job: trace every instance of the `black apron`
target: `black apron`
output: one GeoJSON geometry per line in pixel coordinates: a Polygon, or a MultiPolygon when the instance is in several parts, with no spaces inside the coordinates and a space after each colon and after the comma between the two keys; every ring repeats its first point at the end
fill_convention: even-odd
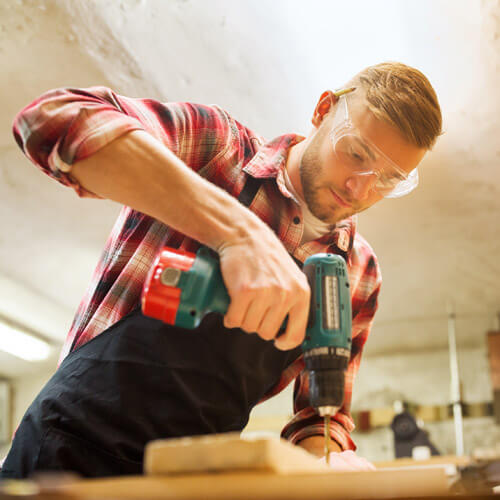
{"type": "MultiPolygon", "coordinates": [[[[36,471],[73,471],[87,477],[97,477],[143,473],[143,449],[147,442],[156,439],[236,431],[241,431],[247,424],[250,411],[279,380],[284,369],[301,355],[301,346],[289,351],[279,351],[272,342],[263,340],[255,334],[248,334],[239,329],[228,329],[223,326],[222,315],[208,314],[197,329],[189,330],[169,325],[144,316],[138,307],[102,333],[68,355],[28,409],[18,429],[0,475],[4,478],[24,478],[36,471]]],[[[249,176],[239,200],[248,207],[261,183],[249,176]]]]}

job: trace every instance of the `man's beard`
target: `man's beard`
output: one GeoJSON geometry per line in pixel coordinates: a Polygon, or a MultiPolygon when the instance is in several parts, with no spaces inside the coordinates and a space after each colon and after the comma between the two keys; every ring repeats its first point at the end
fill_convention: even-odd
{"type": "Polygon", "coordinates": [[[319,150],[324,135],[322,126],[312,139],[310,143],[303,152],[300,162],[299,168],[300,176],[304,198],[311,213],[317,218],[326,223],[333,223],[337,221],[332,221],[332,211],[322,206],[319,200],[321,187],[317,182],[317,178],[321,172],[319,156],[319,150]]]}
{"type": "Polygon", "coordinates": [[[321,203],[320,199],[321,191],[327,192],[326,196],[330,197],[328,186],[323,185],[317,180],[321,175],[321,166],[319,151],[325,135],[328,133],[325,127],[320,128],[304,151],[300,161],[299,169],[304,198],[311,213],[317,218],[326,223],[334,224],[352,215],[356,211],[347,209],[344,207],[337,207],[333,208],[330,204],[321,203]]]}

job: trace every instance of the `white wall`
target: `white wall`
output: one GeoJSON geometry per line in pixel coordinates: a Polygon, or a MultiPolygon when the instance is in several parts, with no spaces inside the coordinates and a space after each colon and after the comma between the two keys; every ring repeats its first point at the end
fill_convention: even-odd
{"type": "MultiPolygon", "coordinates": [[[[10,381],[11,385],[11,430],[12,434],[19,424],[26,410],[41,389],[50,378],[56,369],[56,365],[54,361],[50,366],[45,365],[43,368],[27,376],[15,378],[10,381]]],[[[5,445],[0,445],[0,463],[10,448],[10,443],[5,445]]]]}

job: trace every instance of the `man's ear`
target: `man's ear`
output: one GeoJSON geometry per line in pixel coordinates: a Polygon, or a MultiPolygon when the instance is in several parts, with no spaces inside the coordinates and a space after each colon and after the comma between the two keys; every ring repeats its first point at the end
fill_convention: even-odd
{"type": "Polygon", "coordinates": [[[337,102],[339,98],[331,91],[327,90],[322,93],[314,111],[312,119],[312,123],[314,127],[318,128],[326,115],[332,108],[337,102]]]}

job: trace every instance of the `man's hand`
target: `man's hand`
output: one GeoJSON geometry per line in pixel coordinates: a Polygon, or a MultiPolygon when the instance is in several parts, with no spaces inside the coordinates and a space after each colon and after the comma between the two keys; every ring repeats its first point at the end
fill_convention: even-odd
{"type": "MultiPolygon", "coordinates": [[[[374,465],[364,458],[357,455],[352,450],[342,451],[340,447],[335,441],[331,441],[331,448],[335,450],[330,453],[329,465],[332,469],[340,471],[352,471],[375,470],[374,465]]],[[[320,462],[326,463],[326,458],[324,455],[324,440],[323,436],[311,436],[300,441],[297,445],[319,458],[320,462]]]]}
{"type": "MultiPolygon", "coordinates": [[[[366,459],[357,455],[351,450],[340,452],[331,452],[329,459],[329,467],[337,471],[369,471],[376,470],[375,466],[366,459]]],[[[319,458],[321,463],[326,463],[326,457],[319,458]]]]}
{"type": "Polygon", "coordinates": [[[249,231],[236,241],[223,244],[219,250],[222,275],[230,297],[232,301],[224,318],[224,325],[229,328],[238,327],[249,333],[255,332],[265,340],[275,339],[276,347],[283,350],[291,349],[299,345],[304,339],[310,304],[310,291],[307,279],[271,230],[259,220],[254,220],[249,231]],[[276,338],[279,329],[288,314],[288,321],[285,333],[276,338]]]}

